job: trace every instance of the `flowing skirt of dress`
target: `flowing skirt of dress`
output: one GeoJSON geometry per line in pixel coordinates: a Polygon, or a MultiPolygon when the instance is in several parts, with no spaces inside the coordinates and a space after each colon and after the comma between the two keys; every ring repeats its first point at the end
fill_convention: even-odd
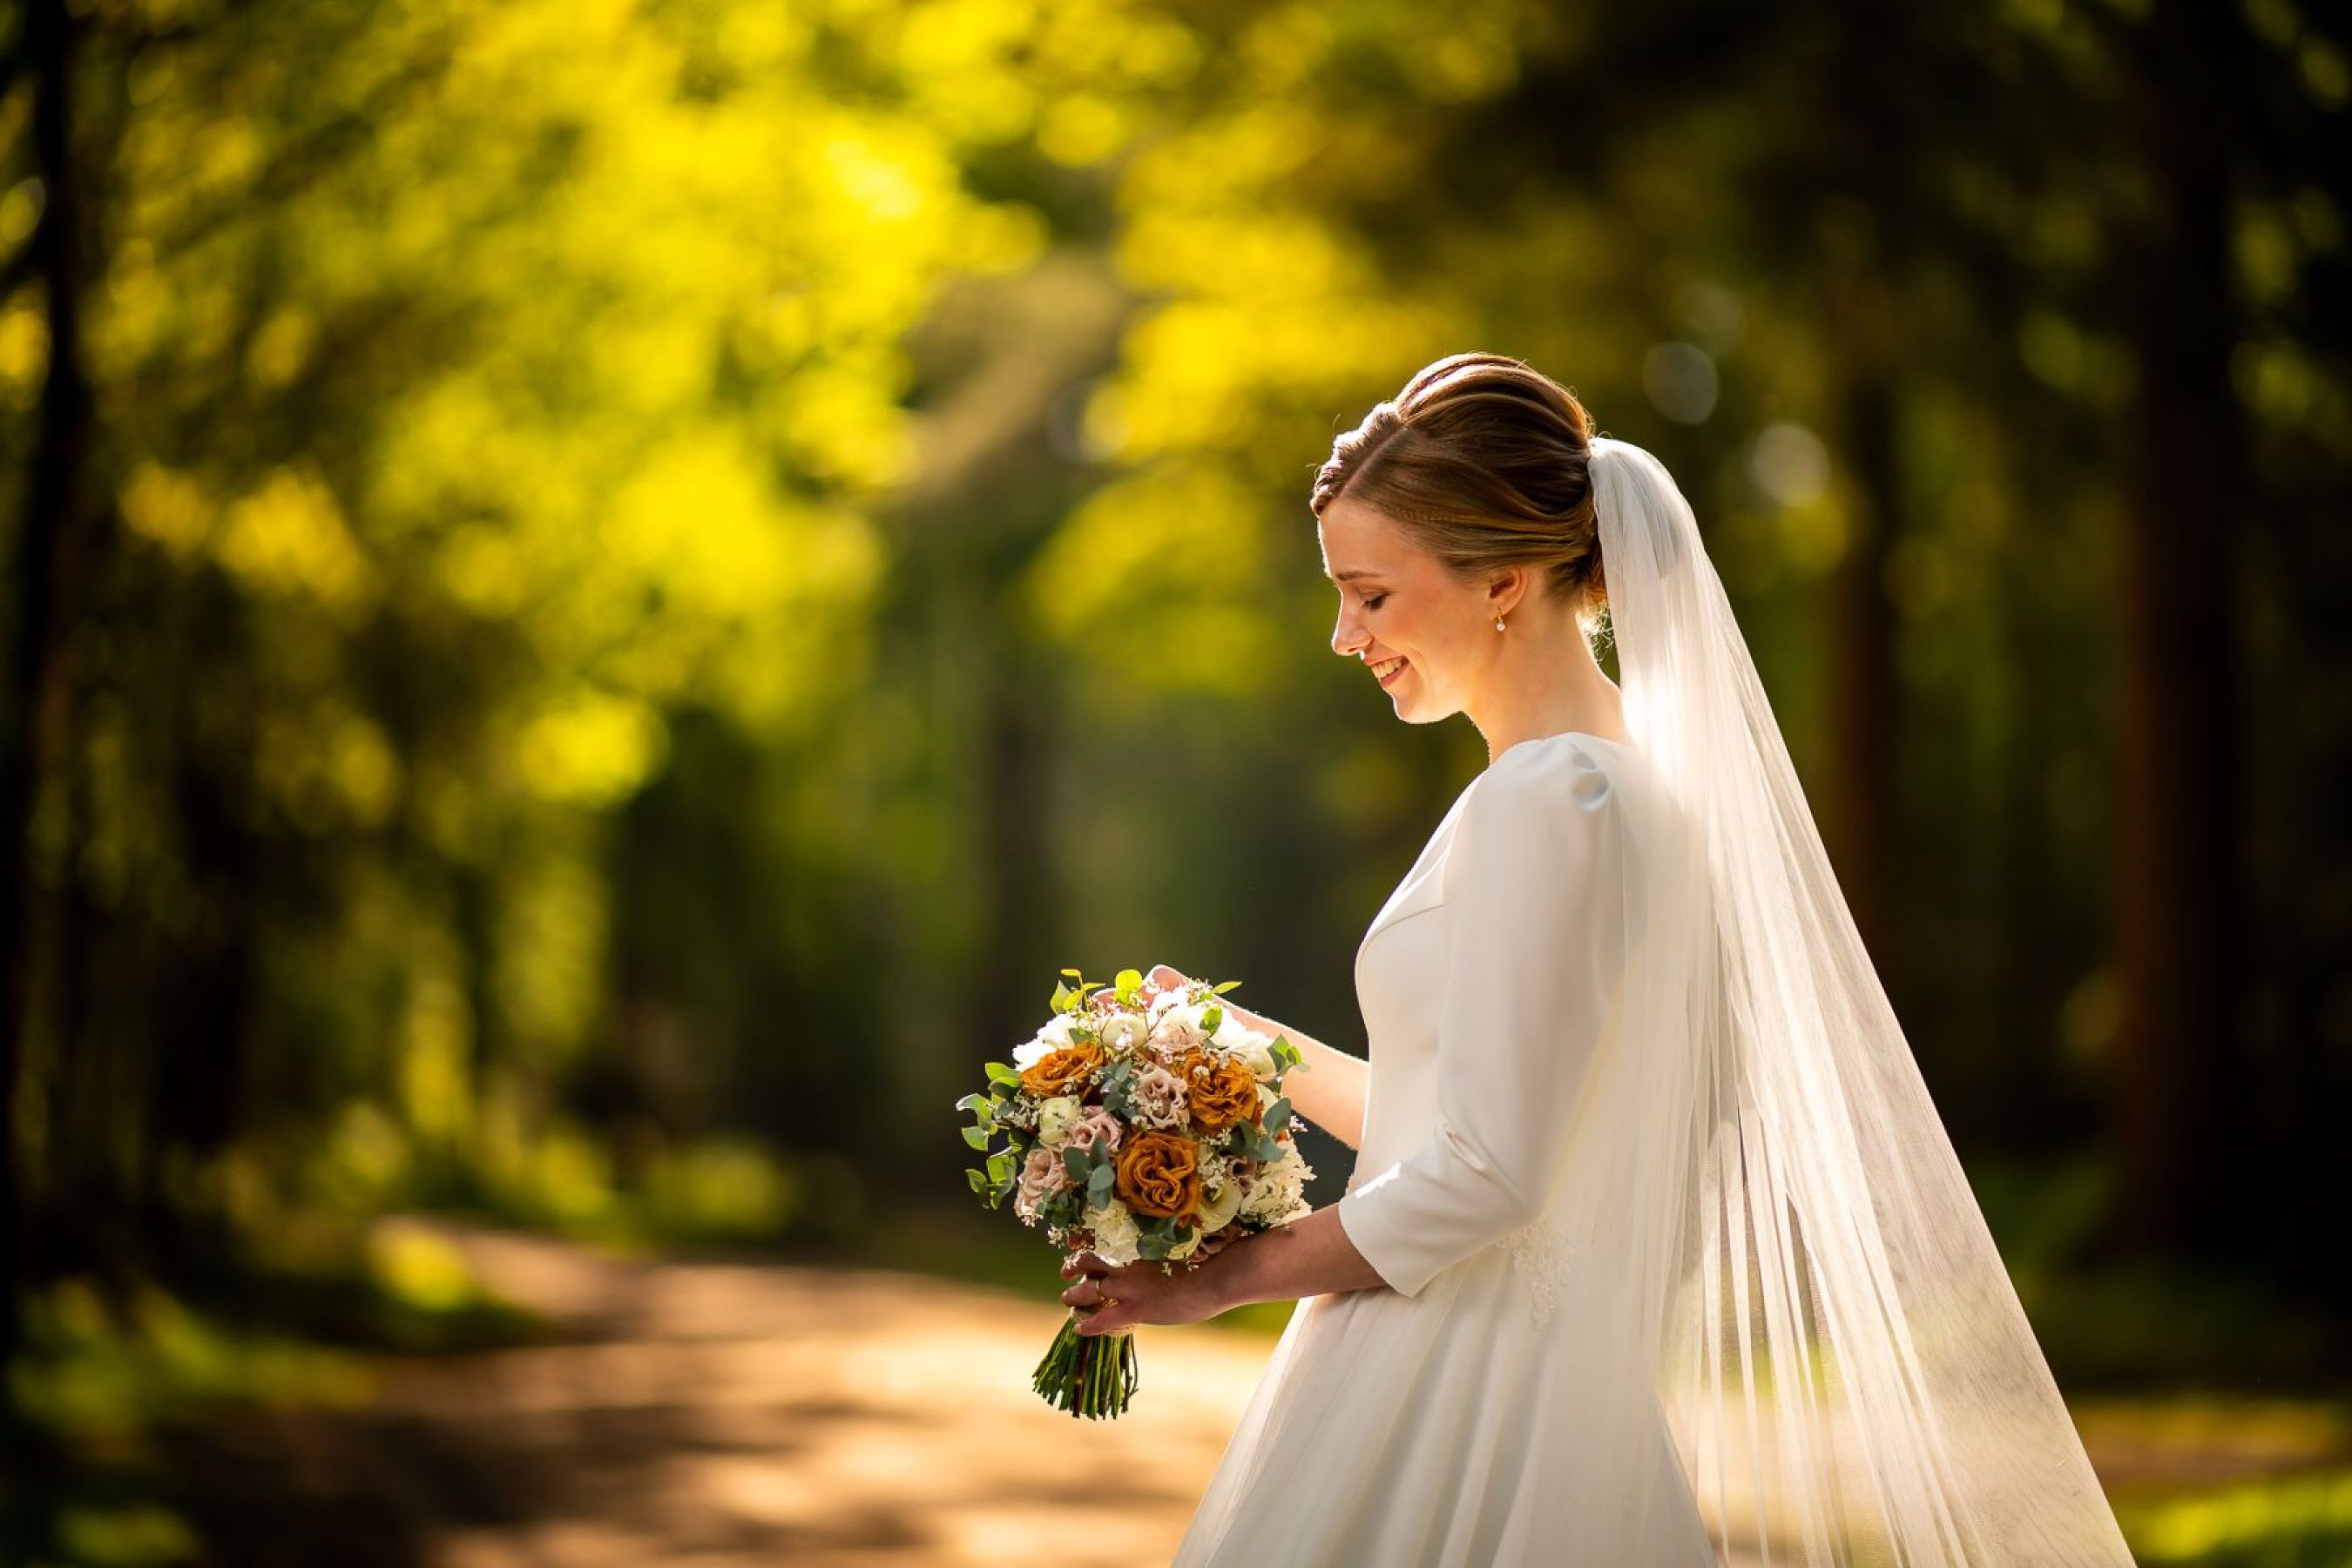
{"type": "Polygon", "coordinates": [[[1651,1375],[1626,1353],[1607,1272],[1559,1271],[1549,1327],[1538,1323],[1529,1278],[1509,1248],[1498,1245],[1444,1271],[1412,1298],[1379,1288],[1309,1297],[1298,1301],[1174,1558],[1175,1568],[1440,1568],[1444,1565],[1607,1564],[1613,1568],[1713,1568],[1718,1560],[1660,1414],[1651,1375]]]}

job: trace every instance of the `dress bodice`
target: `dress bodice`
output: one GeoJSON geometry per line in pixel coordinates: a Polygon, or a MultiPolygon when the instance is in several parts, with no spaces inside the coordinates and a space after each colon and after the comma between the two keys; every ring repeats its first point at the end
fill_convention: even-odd
{"type": "Polygon", "coordinates": [[[1435,1273],[1501,1242],[1523,1257],[1540,1294],[1548,1292],[1580,1228],[1564,1203],[1582,1128],[1593,1120],[1592,1089],[1612,1047],[1625,957],[1637,913],[1636,752],[1603,738],[1568,731],[1512,745],[1459,795],[1367,931],[1356,954],[1355,981],[1370,1046],[1366,1115],[1355,1173],[1339,1206],[1349,1238],[1393,1287],[1412,1295],[1435,1273]]]}
{"type": "Polygon", "coordinates": [[[1433,1107],[1440,1012],[1448,951],[1443,875],[1454,825],[1469,798],[1466,789],[1432,833],[1417,858],[1367,929],[1354,959],[1355,985],[1370,1061],[1363,1130],[1350,1186],[1402,1158],[1428,1132],[1428,1116],[1413,1109],[1433,1107]]]}

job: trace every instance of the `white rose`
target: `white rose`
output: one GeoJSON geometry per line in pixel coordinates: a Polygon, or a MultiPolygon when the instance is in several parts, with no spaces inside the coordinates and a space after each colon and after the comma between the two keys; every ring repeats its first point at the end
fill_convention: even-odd
{"type": "Polygon", "coordinates": [[[1112,1266],[1122,1266],[1136,1261],[1139,1256],[1139,1232],[1131,1213],[1123,1203],[1114,1199],[1100,1206],[1087,1209],[1083,1222],[1095,1238],[1094,1252],[1112,1266]]]}
{"type": "Polygon", "coordinates": [[[1188,1258],[1198,1249],[1205,1237],[1206,1232],[1196,1227],[1187,1240],[1170,1248],[1165,1255],[1166,1259],[1172,1261],[1181,1261],[1188,1258]]]}
{"type": "Polygon", "coordinates": [[[1244,1195],[1240,1182],[1228,1179],[1212,1189],[1200,1212],[1202,1235],[1212,1234],[1223,1228],[1239,1213],[1244,1195]]]}
{"type": "Polygon", "coordinates": [[[1100,1024],[1098,1032],[1101,1041],[1107,1047],[1116,1050],[1129,1047],[1143,1039],[1148,1031],[1146,1023],[1135,1014],[1122,1012],[1110,1015],[1100,1024]]]}
{"type": "Polygon", "coordinates": [[[1070,1015],[1057,1013],[1033,1038],[1015,1047],[1012,1063],[1017,1069],[1025,1070],[1052,1051],[1067,1046],[1071,1041],[1072,1018],[1070,1015]]]}
{"type": "Polygon", "coordinates": [[[1068,1129],[1081,1112],[1081,1102],[1074,1097],[1061,1096],[1039,1101],[1036,1124],[1039,1141],[1048,1148],[1059,1148],[1066,1140],[1068,1129]]]}
{"type": "MultiPolygon", "coordinates": [[[[1272,1050],[1273,1037],[1254,1030],[1244,1030],[1239,1040],[1229,1047],[1234,1056],[1249,1067],[1254,1075],[1261,1080],[1270,1080],[1277,1075],[1279,1068],[1272,1050]]],[[[1221,1028],[1219,1034],[1221,1040],[1224,1033],[1221,1028]]]]}

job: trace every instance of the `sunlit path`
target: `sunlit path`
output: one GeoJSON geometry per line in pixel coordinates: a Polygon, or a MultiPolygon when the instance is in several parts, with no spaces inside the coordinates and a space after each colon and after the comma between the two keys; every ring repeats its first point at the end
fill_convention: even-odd
{"type": "MultiPolygon", "coordinates": [[[[197,1522],[224,1562],[240,1564],[433,1564],[446,1568],[693,1564],[957,1565],[1037,1560],[1129,1567],[1168,1561],[1272,1346],[1268,1337],[1207,1328],[1141,1330],[1144,1384],[1136,1408],[1119,1422],[1077,1422],[1034,1399],[1026,1379],[1056,1322],[1054,1308],[986,1288],[893,1270],[742,1263],[612,1260],[560,1241],[453,1229],[449,1235],[486,1286],[561,1325],[559,1342],[520,1349],[390,1360],[366,1408],[247,1415],[208,1427],[179,1461],[197,1522]],[[1103,1478],[1061,1492],[1055,1478],[1103,1478]]],[[[2344,1428],[2306,1406],[2171,1406],[2094,1401],[2077,1415],[2108,1487],[2196,1488],[2345,1463],[2344,1428]]]]}
{"type": "Polygon", "coordinates": [[[459,1243],[489,1287],[577,1327],[577,1342],[394,1364],[373,1407],[360,1415],[283,1416],[232,1429],[206,1460],[268,1488],[247,1516],[214,1521],[238,1563],[304,1562],[331,1540],[337,1562],[419,1562],[465,1568],[528,1564],[995,1563],[1050,1552],[1055,1563],[1134,1565],[1168,1558],[1265,1356],[1267,1341],[1209,1329],[1142,1329],[1143,1386],[1137,1408],[1118,1422],[1080,1422],[1037,1401],[1026,1381],[1057,1322],[1054,1310],[996,1291],[881,1270],[607,1261],[556,1242],[463,1235],[459,1243]],[[1064,1496],[1040,1479],[1082,1473],[1102,1479],[1064,1496]]]}

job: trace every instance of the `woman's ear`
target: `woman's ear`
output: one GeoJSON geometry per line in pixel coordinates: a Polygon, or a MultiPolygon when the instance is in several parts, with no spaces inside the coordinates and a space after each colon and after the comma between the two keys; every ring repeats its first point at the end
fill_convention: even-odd
{"type": "Polygon", "coordinates": [[[1526,567],[1514,567],[1504,572],[1489,584],[1487,613],[1490,616],[1507,616],[1516,609],[1527,592],[1530,573],[1526,567]]]}

